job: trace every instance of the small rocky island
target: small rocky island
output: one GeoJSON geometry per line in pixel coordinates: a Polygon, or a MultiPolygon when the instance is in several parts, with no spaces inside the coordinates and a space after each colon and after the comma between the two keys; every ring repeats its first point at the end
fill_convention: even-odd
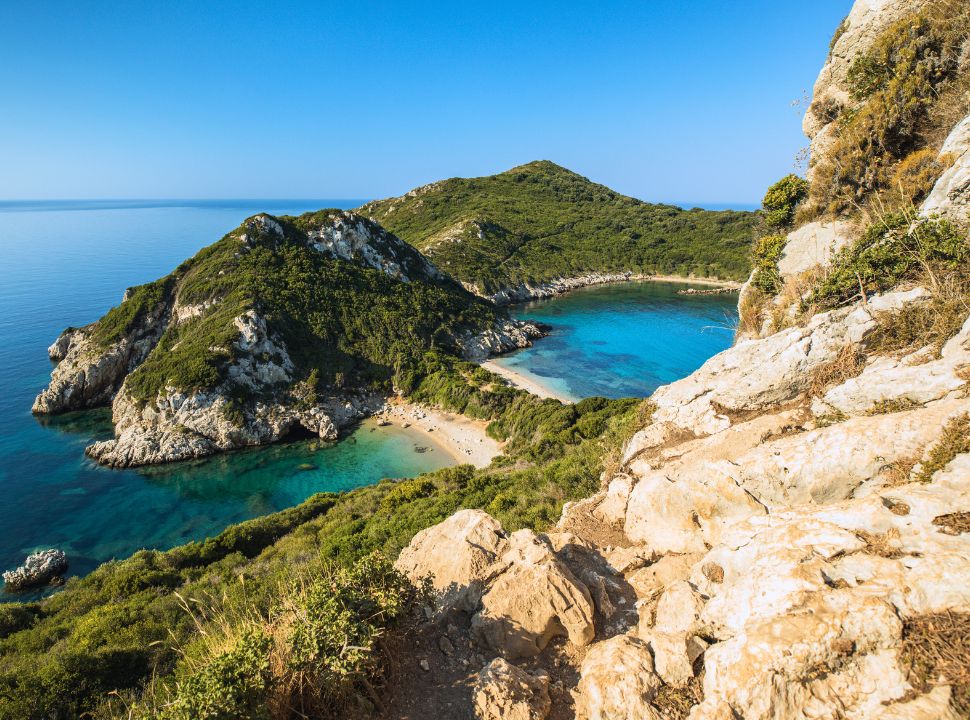
{"type": "Polygon", "coordinates": [[[122,303],[90,326],[66,329],[48,350],[56,364],[49,386],[35,398],[33,412],[47,414],[111,404],[117,437],[88,446],[87,455],[108,466],[133,466],[196,458],[231,449],[274,442],[297,433],[335,440],[341,428],[375,411],[394,390],[408,391],[440,358],[479,358],[527,345],[543,332],[534,325],[512,320],[488,302],[475,297],[414,249],[370,220],[351,212],[327,210],[295,217],[256,215],[160,280],[127,290],[122,303]]]}

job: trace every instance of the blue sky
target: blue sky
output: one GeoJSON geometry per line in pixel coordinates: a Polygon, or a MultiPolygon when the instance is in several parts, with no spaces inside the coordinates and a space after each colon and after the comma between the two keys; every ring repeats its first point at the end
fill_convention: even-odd
{"type": "Polygon", "coordinates": [[[810,2],[641,0],[637,2],[180,2],[4,2],[0,8],[0,198],[370,198],[396,194],[442,177],[490,174],[535,159],[550,159],[617,190],[646,200],[706,203],[757,203],[767,185],[793,169],[795,153],[807,143],[800,130],[801,109],[790,104],[810,91],[833,31],[852,5],[850,0],[814,0],[810,2]]]}

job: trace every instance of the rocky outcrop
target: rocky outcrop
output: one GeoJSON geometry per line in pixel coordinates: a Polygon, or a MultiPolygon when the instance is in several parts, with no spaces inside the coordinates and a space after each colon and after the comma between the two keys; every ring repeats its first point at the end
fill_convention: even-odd
{"type": "Polygon", "coordinates": [[[68,562],[65,552],[54,549],[49,549],[29,555],[23,565],[11,571],[4,572],[3,577],[6,592],[16,592],[61,581],[68,568],[68,562]]]}
{"type": "Polygon", "coordinates": [[[457,343],[462,349],[463,356],[468,360],[475,362],[480,362],[492,356],[531,346],[533,340],[543,337],[549,333],[540,326],[534,323],[510,319],[497,320],[492,327],[480,332],[470,332],[457,339],[457,343]]]}
{"type": "Polygon", "coordinates": [[[127,467],[193,459],[232,449],[276,442],[299,426],[325,440],[336,440],[339,429],[365,416],[384,403],[381,397],[360,395],[323,398],[309,404],[292,383],[294,366],[285,347],[273,338],[264,319],[253,310],[233,320],[238,335],[234,345],[234,362],[228,369],[224,383],[214,388],[187,392],[169,386],[150,402],[138,402],[123,385],[112,403],[112,416],[117,437],[90,445],[85,452],[101,464],[117,467],[127,467]],[[244,409],[235,406],[232,399],[238,388],[263,399],[244,409]]]}
{"type": "Polygon", "coordinates": [[[647,645],[635,637],[619,636],[593,645],[581,664],[579,685],[577,689],[576,716],[579,720],[660,720],[664,717],[651,703],[661,685],[661,681],[654,671],[652,656],[647,645]]]}
{"type": "Polygon", "coordinates": [[[954,128],[945,141],[940,151],[940,159],[949,166],[937,181],[921,208],[921,214],[928,216],[942,216],[955,221],[965,223],[970,222],[970,116],[967,116],[954,128]]]}
{"type": "Polygon", "coordinates": [[[621,273],[593,273],[581,276],[556,279],[534,283],[524,282],[512,287],[504,288],[492,294],[483,293],[477,286],[467,284],[465,288],[500,305],[552,297],[580,288],[594,285],[633,280],[643,277],[628,271],[621,273]]]}
{"type": "Polygon", "coordinates": [[[439,606],[445,609],[458,608],[475,611],[480,602],[483,583],[490,577],[492,567],[508,548],[508,538],[499,522],[482,510],[460,510],[443,522],[419,532],[401,552],[394,566],[416,583],[428,576],[439,595],[439,606]]]}
{"type": "Polygon", "coordinates": [[[584,646],[594,637],[594,610],[589,591],[556,556],[547,541],[528,530],[520,530],[510,536],[508,549],[491,570],[491,575],[481,599],[481,607],[471,621],[472,634],[493,650],[510,659],[532,656],[540,652],[555,636],[565,636],[575,645],[584,646]],[[522,594],[522,588],[529,588],[529,594],[522,594]]]}
{"type": "Polygon", "coordinates": [[[155,306],[128,329],[119,340],[105,347],[101,346],[94,336],[94,326],[80,329],[67,329],[48,349],[49,358],[56,363],[48,387],[37,396],[32,407],[34,413],[49,414],[101,406],[110,402],[128,374],[142,363],[158,342],[168,324],[172,310],[170,301],[163,301],[155,306]]]}
{"type": "MultiPolygon", "coordinates": [[[[741,343],[711,360],[692,376],[657,391],[653,419],[627,443],[621,462],[594,496],[565,507],[558,531],[541,537],[526,530],[500,537],[493,519],[468,511],[438,526],[406,550],[409,574],[417,579],[429,570],[419,557],[433,537],[435,548],[452,548],[470,516],[491,530],[491,551],[451,577],[457,585],[482,588],[464,633],[493,654],[530,658],[551,673],[560,667],[545,660],[555,635],[578,676],[572,688],[576,718],[680,718],[691,705],[690,720],[751,719],[954,717],[945,675],[928,689],[913,677],[903,649],[906,625],[937,613],[970,613],[970,536],[956,520],[970,515],[970,454],[954,452],[927,482],[920,463],[939,463],[947,427],[970,412],[966,381],[969,322],[938,353],[931,347],[897,358],[873,356],[866,343],[875,316],[926,301],[920,288],[869,298],[869,302],[818,316],[808,326],[741,343]],[[868,357],[860,373],[812,398],[809,378],[847,346],[868,357]],[[483,622],[496,623],[500,632],[482,633],[483,622]],[[917,367],[927,376],[921,389],[917,367]]],[[[553,711],[564,701],[553,693],[553,711]]]]}
{"type": "Polygon", "coordinates": [[[551,705],[548,689],[549,679],[545,673],[533,675],[513,666],[503,659],[496,658],[480,671],[477,677],[474,690],[474,705],[475,717],[479,720],[543,720],[548,716],[551,705]]]}
{"type": "Polygon", "coordinates": [[[812,102],[803,118],[803,130],[811,140],[811,155],[813,161],[826,153],[833,139],[838,119],[842,110],[856,106],[850,95],[848,80],[849,69],[854,59],[869,48],[882,32],[891,24],[923,6],[923,0],[857,0],[838,30],[827,59],[814,85],[812,102]]]}
{"type": "MultiPolygon", "coordinates": [[[[361,262],[398,280],[407,282],[416,277],[426,277],[441,280],[445,277],[434,265],[412,247],[386,231],[378,224],[353,212],[334,212],[330,221],[307,233],[309,242],[317,250],[333,257],[351,262],[361,262]]],[[[268,222],[276,222],[267,216],[257,216],[268,218],[268,222]]],[[[281,235],[283,230],[276,224],[281,235]]]]}

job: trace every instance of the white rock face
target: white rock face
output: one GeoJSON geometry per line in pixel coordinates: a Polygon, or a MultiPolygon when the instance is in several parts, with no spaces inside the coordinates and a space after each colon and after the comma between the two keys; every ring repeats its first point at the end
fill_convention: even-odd
{"type": "Polygon", "coordinates": [[[538,283],[530,283],[524,282],[512,287],[503,289],[491,295],[486,295],[476,286],[472,285],[466,286],[469,291],[486,298],[497,304],[502,305],[529,300],[553,297],[576,289],[593,285],[627,281],[638,278],[631,271],[621,273],[594,273],[581,276],[566,278],[559,278],[538,283]]]}
{"type": "Polygon", "coordinates": [[[307,232],[311,245],[317,250],[333,257],[353,262],[363,261],[366,265],[379,270],[400,281],[408,282],[416,276],[421,276],[439,279],[443,277],[436,267],[405,242],[387,232],[378,225],[352,212],[344,212],[335,216],[318,229],[307,232]]]}
{"type": "Polygon", "coordinates": [[[925,348],[901,358],[881,357],[870,362],[861,374],[827,391],[824,396],[813,402],[812,408],[814,415],[823,416],[838,413],[846,415],[859,415],[868,413],[888,403],[895,403],[903,406],[922,405],[945,398],[961,390],[968,382],[961,376],[970,363],[970,320],[968,320],[959,333],[945,343],[938,359],[932,359],[933,348],[925,348]]]}
{"type": "Polygon", "coordinates": [[[141,364],[155,346],[168,324],[171,308],[169,302],[162,302],[150,312],[128,333],[107,348],[100,347],[91,336],[93,327],[67,330],[47,349],[51,360],[58,363],[52,372],[50,384],[35,399],[32,411],[41,414],[56,413],[99,406],[111,401],[128,373],[141,364]]]}
{"type": "Polygon", "coordinates": [[[168,387],[147,404],[136,403],[123,384],[113,401],[112,410],[116,439],[94,443],[85,450],[87,454],[101,464],[117,467],[127,467],[200,458],[222,451],[278,441],[296,427],[302,427],[327,440],[336,440],[338,429],[370,413],[381,401],[371,396],[326,398],[312,406],[307,406],[292,395],[293,365],[285,346],[270,336],[264,319],[252,310],[234,320],[239,335],[235,343],[234,361],[228,372],[229,382],[274,400],[258,401],[239,416],[233,409],[230,399],[232,394],[226,385],[207,390],[188,392],[168,387]]]}
{"type": "Polygon", "coordinates": [[[661,685],[660,679],[655,673],[649,647],[639,639],[628,636],[618,636],[596,644],[590,649],[582,663],[580,680],[576,695],[576,716],[578,720],[661,720],[662,716],[651,703],[661,685]]]}
{"type": "Polygon", "coordinates": [[[489,577],[491,566],[508,550],[509,542],[506,534],[497,520],[481,510],[461,510],[439,524],[418,533],[399,556],[394,566],[416,583],[430,576],[435,589],[442,594],[440,601],[443,608],[459,607],[472,612],[476,609],[480,601],[483,582],[489,577]]]}
{"type": "Polygon", "coordinates": [[[481,600],[481,609],[472,619],[472,631],[482,642],[507,658],[529,657],[540,652],[554,636],[566,636],[573,645],[584,646],[594,637],[594,607],[588,590],[555,555],[548,541],[528,530],[520,530],[510,536],[508,549],[493,568],[494,579],[489,582],[481,600]],[[521,592],[528,587],[528,593],[521,592]]]}
{"type": "Polygon", "coordinates": [[[457,339],[457,344],[461,347],[463,356],[469,361],[480,362],[492,356],[531,346],[533,340],[543,337],[547,334],[533,323],[509,319],[502,319],[496,321],[492,327],[480,332],[469,332],[457,339]]]}
{"type": "Polygon", "coordinates": [[[502,658],[496,658],[478,673],[474,690],[474,705],[475,717],[479,720],[543,720],[548,716],[551,706],[551,702],[548,691],[549,679],[547,675],[532,675],[510,664],[502,658]]]}
{"type": "Polygon", "coordinates": [[[951,165],[936,182],[931,192],[921,207],[921,214],[925,216],[939,215],[963,223],[970,221],[970,115],[957,124],[945,141],[940,153],[941,157],[945,156],[952,161],[951,165]]]}
{"type": "Polygon", "coordinates": [[[799,275],[814,268],[827,266],[833,255],[849,243],[856,236],[856,230],[852,224],[842,221],[825,222],[817,221],[802,226],[789,234],[781,258],[778,263],[778,270],[783,278],[799,275]]]}
{"type": "Polygon", "coordinates": [[[858,345],[875,326],[874,317],[879,313],[896,311],[906,304],[927,297],[926,289],[916,289],[873,297],[867,305],[830,311],[816,316],[804,327],[790,328],[762,340],[744,340],[710,359],[696,372],[684,379],[658,389],[651,398],[657,407],[653,418],[659,423],[668,423],[684,431],[706,435],[726,429],[733,423],[727,413],[760,411],[795,398],[810,385],[813,371],[834,360],[847,345],[858,345]]]}

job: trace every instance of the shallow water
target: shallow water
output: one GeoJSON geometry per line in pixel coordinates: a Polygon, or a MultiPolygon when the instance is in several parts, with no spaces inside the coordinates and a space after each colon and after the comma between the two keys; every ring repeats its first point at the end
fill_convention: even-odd
{"type": "Polygon", "coordinates": [[[227,525],[297,504],[315,492],[349,489],[390,477],[411,476],[453,463],[441,447],[417,454],[414,447],[430,445],[424,434],[365,423],[345,441],[334,444],[306,441],[232,453],[201,461],[137,470],[114,470],[98,467],[83,456],[83,448],[93,440],[111,436],[109,410],[81,412],[46,419],[34,418],[29,411],[35,394],[47,383],[51,367],[45,349],[65,326],[90,323],[119,301],[126,287],[158,278],[254,213],[292,214],[325,207],[354,207],[361,201],[314,200],[306,201],[110,202],[0,203],[0,247],[4,259],[0,273],[0,570],[14,567],[33,549],[56,546],[69,554],[70,574],[84,574],[107,559],[124,557],[141,548],[166,548],[219,533],[227,525]]]}
{"type": "Polygon", "coordinates": [[[559,297],[512,306],[513,314],[519,318],[543,322],[552,326],[552,334],[531,347],[496,360],[499,364],[524,375],[558,394],[576,399],[597,395],[613,398],[648,396],[659,386],[684,377],[694,371],[709,358],[731,345],[737,319],[736,294],[704,296],[678,296],[677,291],[691,285],[662,282],[630,282],[584,288],[559,297]]]}

